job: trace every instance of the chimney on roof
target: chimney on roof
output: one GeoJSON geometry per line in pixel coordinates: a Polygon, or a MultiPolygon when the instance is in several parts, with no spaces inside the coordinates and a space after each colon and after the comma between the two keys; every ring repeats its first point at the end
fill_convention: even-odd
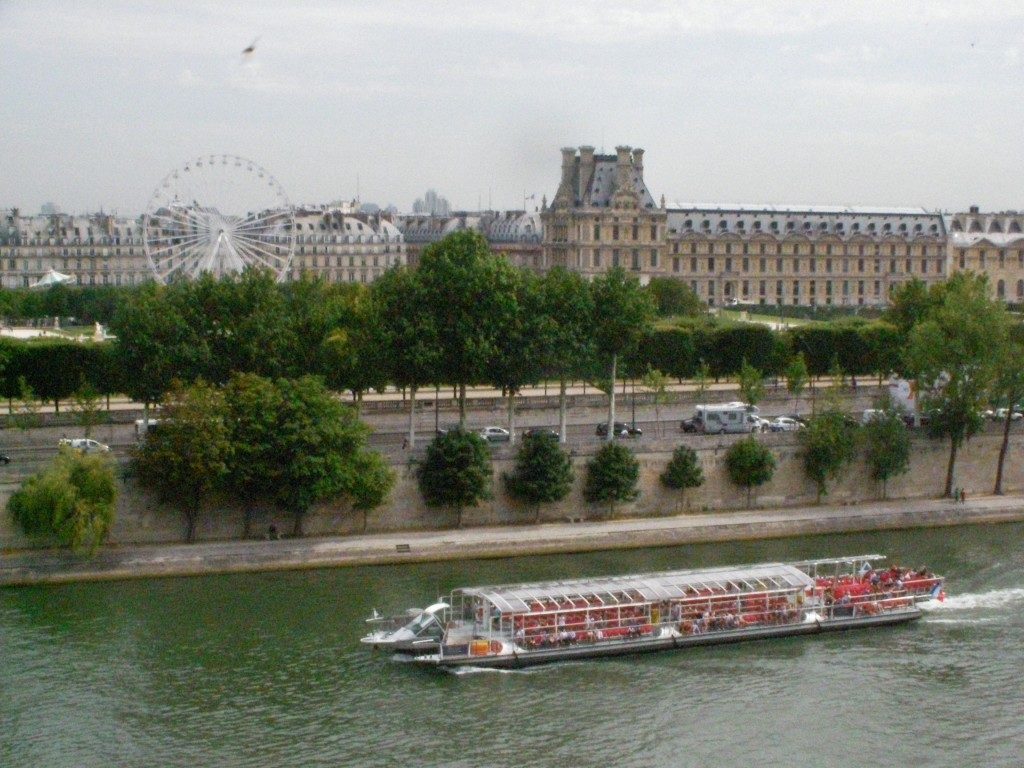
{"type": "Polygon", "coordinates": [[[616,146],[617,157],[616,178],[616,189],[631,189],[632,158],[630,146],[616,146]]]}
{"type": "Polygon", "coordinates": [[[583,203],[592,182],[595,170],[595,151],[593,146],[581,146],[579,150],[580,162],[579,185],[577,197],[583,203]]]}
{"type": "Polygon", "coordinates": [[[562,173],[560,183],[553,200],[553,203],[570,206],[574,203],[574,192],[572,182],[576,161],[576,152],[575,148],[562,148],[562,173]]]}
{"type": "Polygon", "coordinates": [[[969,207],[969,213],[973,214],[977,214],[981,211],[978,205],[973,205],[969,207]]]}
{"type": "Polygon", "coordinates": [[[640,148],[635,148],[633,151],[633,164],[642,178],[643,172],[643,162],[644,150],[640,148]]]}

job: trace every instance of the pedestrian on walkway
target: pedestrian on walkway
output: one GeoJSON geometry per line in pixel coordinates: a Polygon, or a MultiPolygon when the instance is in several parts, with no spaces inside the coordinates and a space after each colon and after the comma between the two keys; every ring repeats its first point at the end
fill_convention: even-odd
{"type": "Polygon", "coordinates": [[[960,501],[963,505],[966,501],[966,495],[965,491],[962,487],[960,490],[960,501]]]}

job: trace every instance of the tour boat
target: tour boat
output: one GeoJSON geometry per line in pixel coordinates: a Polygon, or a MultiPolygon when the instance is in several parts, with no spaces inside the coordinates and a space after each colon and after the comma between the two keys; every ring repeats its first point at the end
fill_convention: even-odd
{"type": "Polygon", "coordinates": [[[903,623],[921,617],[917,601],[940,596],[944,579],[925,570],[878,567],[879,554],[791,563],[776,563],[510,585],[459,588],[453,591],[450,600],[423,610],[396,631],[394,642],[384,633],[363,638],[365,644],[412,654],[415,662],[442,667],[519,667],[555,661],[628,654],[685,647],[903,623]]]}

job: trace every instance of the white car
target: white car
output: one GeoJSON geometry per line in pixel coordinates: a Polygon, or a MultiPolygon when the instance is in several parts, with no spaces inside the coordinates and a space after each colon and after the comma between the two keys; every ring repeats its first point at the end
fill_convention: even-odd
{"type": "Polygon", "coordinates": [[[85,453],[109,453],[110,449],[108,445],[101,443],[96,440],[88,438],[64,438],[59,441],[59,447],[67,447],[85,453]]]}
{"type": "Polygon", "coordinates": [[[798,431],[804,428],[803,424],[791,418],[782,416],[776,418],[770,422],[770,429],[774,432],[781,432],[798,431]]]}
{"type": "Polygon", "coordinates": [[[479,435],[489,442],[508,442],[510,439],[510,434],[508,430],[501,427],[493,426],[486,426],[479,430],[479,435]]]}
{"type": "MultiPolygon", "coordinates": [[[[1005,407],[996,409],[994,412],[993,418],[998,421],[1003,421],[1006,419],[1009,409],[1005,407]]],[[[1011,421],[1017,421],[1024,418],[1024,414],[1023,414],[1015,408],[1011,416],[1011,421]]]]}

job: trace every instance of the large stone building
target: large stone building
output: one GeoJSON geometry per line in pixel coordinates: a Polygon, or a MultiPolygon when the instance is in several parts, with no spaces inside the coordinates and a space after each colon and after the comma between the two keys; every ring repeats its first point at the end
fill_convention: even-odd
{"type": "Polygon", "coordinates": [[[901,282],[917,277],[930,284],[946,276],[947,238],[943,216],[917,208],[858,208],[823,206],[691,205],[669,209],[657,203],[643,180],[643,150],[618,147],[614,156],[595,154],[592,147],[562,150],[561,182],[550,206],[544,208],[543,267],[561,265],[592,277],[618,265],[635,273],[643,284],[658,275],[683,279],[710,305],[726,303],[824,305],[882,305],[901,282]]]}
{"type": "Polygon", "coordinates": [[[708,305],[731,303],[774,305],[882,305],[901,283],[916,277],[930,284],[945,278],[946,234],[942,216],[922,209],[851,208],[820,206],[692,206],[668,210],[668,274],[685,280],[708,305]]]}
{"type": "Polygon", "coordinates": [[[595,154],[594,147],[584,146],[578,152],[570,147],[562,150],[561,180],[550,205],[544,207],[541,216],[544,225],[542,269],[560,266],[589,275],[600,274],[617,265],[636,273],[644,284],[651,276],[664,274],[667,239],[664,197],[657,206],[643,179],[643,150],[622,146],[616,148],[616,155],[595,154]]]}
{"type": "MultiPolygon", "coordinates": [[[[69,276],[73,285],[134,285],[154,278],[144,251],[141,218],[114,217],[103,213],[80,216],[57,214],[23,215],[16,209],[0,210],[0,285],[7,288],[34,287],[52,271],[69,276]]],[[[319,275],[330,282],[370,282],[392,266],[406,263],[403,235],[385,214],[358,213],[349,205],[323,207],[301,207],[295,211],[295,248],[288,276],[294,279],[303,271],[319,275]]]]}
{"type": "Polygon", "coordinates": [[[408,264],[413,267],[418,266],[420,255],[424,247],[454,232],[468,230],[479,232],[487,239],[492,250],[503,255],[512,263],[517,266],[540,270],[543,266],[541,241],[543,228],[539,211],[512,210],[508,211],[460,212],[448,215],[400,215],[395,218],[395,223],[403,234],[407,251],[408,264]]]}
{"type": "Polygon", "coordinates": [[[1024,303],[1024,213],[1013,211],[994,213],[983,213],[976,207],[971,207],[968,212],[955,214],[947,218],[949,237],[949,255],[948,268],[950,273],[967,270],[985,274],[989,276],[992,297],[1016,304],[1024,303]]]}

